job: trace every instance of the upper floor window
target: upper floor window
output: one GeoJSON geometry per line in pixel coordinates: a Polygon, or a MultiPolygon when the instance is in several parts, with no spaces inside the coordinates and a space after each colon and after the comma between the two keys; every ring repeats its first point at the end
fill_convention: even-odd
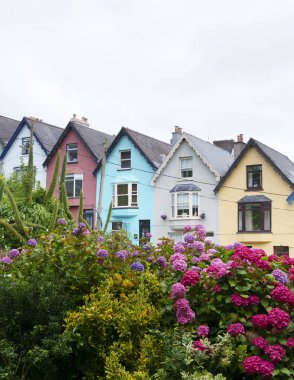
{"type": "Polygon", "coordinates": [[[67,174],[66,177],[65,181],[67,197],[72,198],[76,198],[80,196],[80,193],[83,187],[83,174],[67,174]]]}
{"type": "Polygon", "coordinates": [[[198,205],[199,201],[197,192],[179,192],[175,193],[171,193],[172,218],[189,218],[198,217],[198,205]]]}
{"type": "Polygon", "coordinates": [[[77,162],[78,160],[78,144],[74,143],[70,143],[72,144],[67,144],[66,148],[67,156],[67,162],[70,163],[77,162]]]}
{"type": "Polygon", "coordinates": [[[259,196],[260,200],[254,199],[259,197],[243,197],[238,204],[238,232],[271,232],[271,200],[263,196],[259,196]],[[251,198],[256,202],[250,202],[250,199],[246,200],[246,198],[251,198]]]}
{"type": "Polygon", "coordinates": [[[137,184],[133,183],[127,183],[123,184],[115,184],[113,187],[113,206],[114,208],[125,207],[138,207],[138,188],[137,184]]]}
{"type": "Polygon", "coordinates": [[[193,177],[192,159],[192,157],[187,157],[183,158],[180,158],[180,164],[181,178],[189,178],[193,177]]]}
{"type": "Polygon", "coordinates": [[[125,151],[120,151],[120,169],[130,169],[131,167],[131,150],[123,150],[125,151]]]}
{"type": "Polygon", "coordinates": [[[247,189],[254,189],[254,190],[263,188],[262,187],[262,165],[251,165],[246,167],[247,173],[247,189]]]}
{"type": "Polygon", "coordinates": [[[26,137],[22,138],[22,143],[21,147],[22,151],[22,155],[28,155],[29,153],[30,141],[30,137],[26,137]]]}

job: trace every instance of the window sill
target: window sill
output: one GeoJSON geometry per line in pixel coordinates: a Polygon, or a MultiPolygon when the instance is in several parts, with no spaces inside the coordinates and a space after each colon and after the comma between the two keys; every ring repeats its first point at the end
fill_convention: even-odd
{"type": "Polygon", "coordinates": [[[181,178],[177,180],[177,182],[192,181],[194,181],[194,178],[192,177],[188,177],[184,178],[181,178]]]}
{"type": "Polygon", "coordinates": [[[125,171],[132,170],[132,168],[119,168],[121,169],[117,169],[117,171],[125,171]]]}
{"type": "Polygon", "coordinates": [[[168,219],[171,221],[175,221],[188,220],[199,220],[202,218],[199,216],[195,217],[195,216],[192,217],[186,216],[182,217],[177,217],[176,219],[176,217],[168,219]]]}
{"type": "Polygon", "coordinates": [[[272,234],[272,232],[270,231],[266,231],[261,230],[257,231],[239,231],[236,233],[241,234],[272,234]]]}
{"type": "Polygon", "coordinates": [[[120,210],[123,209],[139,209],[139,207],[138,206],[134,207],[128,206],[124,206],[120,207],[112,207],[112,209],[120,210]]]}
{"type": "Polygon", "coordinates": [[[247,192],[256,191],[263,191],[263,188],[261,187],[256,187],[254,188],[253,186],[252,188],[248,188],[244,190],[247,192]]]}
{"type": "Polygon", "coordinates": [[[78,161],[67,161],[67,164],[74,164],[78,163],[78,161]]]}
{"type": "Polygon", "coordinates": [[[81,197],[77,196],[73,196],[71,197],[67,196],[68,199],[78,199],[81,197]]]}

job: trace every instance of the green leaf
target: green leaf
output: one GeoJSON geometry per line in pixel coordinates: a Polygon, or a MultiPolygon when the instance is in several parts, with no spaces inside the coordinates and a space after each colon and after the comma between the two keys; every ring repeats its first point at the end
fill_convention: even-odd
{"type": "Polygon", "coordinates": [[[283,368],[279,371],[289,376],[291,375],[290,371],[286,368],[283,368]]]}
{"type": "Polygon", "coordinates": [[[242,297],[245,298],[249,298],[249,295],[245,294],[241,294],[242,297]]]}
{"type": "Polygon", "coordinates": [[[269,304],[269,300],[268,299],[264,299],[264,297],[261,301],[262,306],[265,308],[267,308],[269,304]]]}
{"type": "Polygon", "coordinates": [[[279,374],[280,372],[280,370],[279,369],[275,369],[273,372],[273,376],[275,376],[279,374]]]}

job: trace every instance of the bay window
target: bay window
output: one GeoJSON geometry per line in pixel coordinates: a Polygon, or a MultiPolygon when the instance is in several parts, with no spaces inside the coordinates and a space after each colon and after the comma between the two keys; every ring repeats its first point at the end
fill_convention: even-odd
{"type": "Polygon", "coordinates": [[[264,196],[249,196],[241,199],[238,204],[238,232],[271,232],[271,200],[264,196]]]}
{"type": "Polygon", "coordinates": [[[198,193],[201,189],[194,184],[178,184],[170,191],[171,195],[172,218],[195,218],[199,216],[199,195],[198,193]]]}

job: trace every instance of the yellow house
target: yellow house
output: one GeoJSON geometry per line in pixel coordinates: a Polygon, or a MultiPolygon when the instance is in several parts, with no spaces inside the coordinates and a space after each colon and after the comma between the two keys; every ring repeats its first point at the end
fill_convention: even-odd
{"type": "Polygon", "coordinates": [[[269,254],[288,254],[294,258],[294,163],[289,158],[254,139],[250,139],[241,153],[215,189],[218,196],[220,230],[220,243],[226,245],[238,241],[247,246],[264,249],[269,254]]]}

